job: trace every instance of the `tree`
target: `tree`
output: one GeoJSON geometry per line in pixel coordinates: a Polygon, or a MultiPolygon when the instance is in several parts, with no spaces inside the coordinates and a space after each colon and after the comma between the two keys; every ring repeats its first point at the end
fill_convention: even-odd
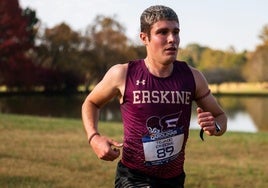
{"type": "Polygon", "coordinates": [[[259,36],[260,40],[261,39],[263,43],[263,45],[268,45],[268,24],[264,26],[259,36]]]}
{"type": "Polygon", "coordinates": [[[195,43],[185,46],[187,47],[183,49],[180,49],[178,56],[179,56],[178,58],[185,61],[190,65],[194,67],[198,67],[200,66],[200,62],[203,51],[207,49],[207,47],[203,47],[195,43]]]}
{"type": "Polygon", "coordinates": [[[46,89],[47,90],[66,90],[73,91],[80,84],[84,84],[86,89],[101,79],[109,67],[117,63],[127,62],[130,59],[136,58],[139,56],[143,56],[142,50],[143,48],[139,46],[133,46],[125,35],[124,33],[124,29],[121,24],[112,18],[101,16],[97,16],[94,23],[88,27],[84,34],[73,31],[67,24],[62,23],[52,28],[46,28],[43,35],[41,36],[40,45],[36,48],[37,52],[35,60],[35,63],[47,70],[42,73],[44,79],[42,82],[46,89]]]}
{"type": "Polygon", "coordinates": [[[42,83],[45,87],[45,89],[51,91],[55,90],[76,91],[78,85],[83,82],[83,74],[81,74],[83,67],[80,66],[80,56],[78,56],[82,53],[78,50],[81,48],[81,35],[73,30],[65,23],[62,23],[50,29],[46,27],[43,38],[41,36],[41,44],[37,48],[37,57],[36,62],[46,70],[43,74],[44,79],[43,79],[42,83]]]}
{"type": "Polygon", "coordinates": [[[267,75],[268,69],[268,25],[264,26],[262,31],[259,37],[262,41],[263,43],[256,47],[255,51],[249,54],[249,56],[248,61],[244,70],[244,73],[246,79],[247,77],[247,81],[252,81],[257,82],[255,81],[262,82],[267,82],[268,80],[268,73],[267,75]]]}
{"type": "Polygon", "coordinates": [[[1,0],[0,3],[0,68],[0,84],[5,85],[10,89],[17,87],[24,89],[28,89],[32,87],[35,83],[35,76],[36,68],[32,62],[31,59],[26,56],[26,54],[33,46],[33,40],[35,33],[33,29],[38,20],[35,16],[35,12],[29,9],[24,11],[19,7],[18,0],[1,0]]]}
{"type": "Polygon", "coordinates": [[[105,73],[109,67],[113,65],[118,63],[125,62],[130,58],[135,56],[134,52],[129,50],[129,41],[125,34],[125,30],[123,26],[117,21],[113,18],[100,15],[95,18],[95,19],[92,25],[88,26],[87,33],[89,35],[92,42],[91,44],[92,50],[93,55],[94,53],[94,61],[89,63],[93,63],[92,67],[94,71],[90,71],[89,75],[90,74],[92,78],[95,78],[95,81],[99,81],[105,73]]]}

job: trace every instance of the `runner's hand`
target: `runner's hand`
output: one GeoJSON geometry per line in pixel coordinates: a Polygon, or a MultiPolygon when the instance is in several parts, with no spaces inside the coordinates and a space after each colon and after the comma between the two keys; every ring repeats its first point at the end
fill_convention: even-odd
{"type": "Polygon", "coordinates": [[[115,141],[104,136],[96,135],[91,141],[91,143],[90,143],[95,153],[100,159],[108,161],[113,161],[120,156],[120,149],[123,145],[124,144],[115,141]]]}
{"type": "Polygon", "coordinates": [[[212,116],[211,112],[204,112],[202,108],[198,107],[197,109],[197,113],[198,123],[200,125],[201,129],[203,129],[206,134],[210,136],[213,135],[214,135],[216,127],[215,129],[215,119],[213,115],[212,116]]]}

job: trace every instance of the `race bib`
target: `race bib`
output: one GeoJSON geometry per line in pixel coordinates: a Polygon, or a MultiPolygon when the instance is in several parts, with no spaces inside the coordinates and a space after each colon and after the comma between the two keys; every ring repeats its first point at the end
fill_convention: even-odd
{"type": "Polygon", "coordinates": [[[179,129],[173,129],[175,130],[171,130],[164,132],[156,133],[151,135],[147,135],[142,138],[144,152],[145,158],[145,165],[149,166],[156,165],[160,165],[168,163],[170,161],[175,159],[178,155],[181,150],[184,140],[184,136],[183,132],[179,129]]]}

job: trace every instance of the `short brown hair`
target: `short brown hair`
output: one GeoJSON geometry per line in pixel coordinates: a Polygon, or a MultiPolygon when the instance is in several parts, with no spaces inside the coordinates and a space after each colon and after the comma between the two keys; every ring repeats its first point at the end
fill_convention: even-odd
{"type": "Polygon", "coordinates": [[[177,15],[174,10],[168,7],[161,5],[154,5],[156,6],[152,6],[146,9],[145,9],[140,18],[140,26],[141,32],[147,33],[150,37],[150,34],[151,26],[158,21],[162,20],[177,21],[179,24],[179,21],[177,15]]]}

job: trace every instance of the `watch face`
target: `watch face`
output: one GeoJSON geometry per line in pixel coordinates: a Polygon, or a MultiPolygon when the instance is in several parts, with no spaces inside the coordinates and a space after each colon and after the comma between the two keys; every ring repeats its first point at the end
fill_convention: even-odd
{"type": "Polygon", "coordinates": [[[221,130],[221,128],[217,122],[215,123],[216,131],[216,132],[220,132],[221,130]]]}

